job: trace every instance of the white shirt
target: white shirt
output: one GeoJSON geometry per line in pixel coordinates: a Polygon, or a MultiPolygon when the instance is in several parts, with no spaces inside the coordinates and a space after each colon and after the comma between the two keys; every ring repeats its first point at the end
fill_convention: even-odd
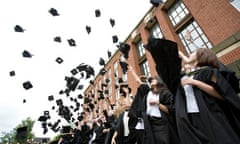
{"type": "Polygon", "coordinates": [[[147,114],[151,116],[158,117],[160,118],[161,117],[161,113],[159,107],[159,105],[150,105],[149,102],[153,100],[156,101],[160,102],[159,101],[159,94],[155,94],[150,91],[147,96],[147,114]]]}
{"type": "Polygon", "coordinates": [[[124,112],[123,120],[124,132],[124,136],[128,136],[129,135],[129,131],[128,122],[129,121],[128,112],[124,112]]]}
{"type": "MultiPolygon", "coordinates": [[[[187,109],[187,113],[197,113],[199,112],[199,108],[196,100],[196,97],[195,97],[193,89],[191,85],[186,85],[182,88],[184,88],[186,99],[187,109]]],[[[193,76],[190,76],[190,78],[193,78],[193,76]]],[[[182,78],[187,77],[189,76],[185,76],[182,78]]]]}

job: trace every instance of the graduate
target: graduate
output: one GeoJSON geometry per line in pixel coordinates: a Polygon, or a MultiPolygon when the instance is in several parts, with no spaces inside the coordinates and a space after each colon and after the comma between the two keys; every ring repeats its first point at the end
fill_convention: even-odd
{"type": "Polygon", "coordinates": [[[129,109],[131,105],[131,100],[129,94],[131,91],[131,90],[126,83],[121,83],[120,86],[120,96],[119,100],[117,104],[114,108],[114,112],[117,118],[117,123],[115,129],[115,131],[112,137],[111,144],[128,144],[128,137],[129,133],[128,122],[129,118],[128,115],[129,109]]]}
{"type": "Polygon", "coordinates": [[[144,106],[144,99],[150,89],[147,82],[147,77],[143,75],[139,76],[136,73],[132,67],[132,66],[129,65],[128,67],[128,71],[130,72],[136,81],[139,85],[137,88],[137,91],[135,95],[131,106],[128,114],[129,118],[129,130],[130,130],[128,143],[131,144],[136,144],[134,143],[141,144],[145,144],[144,139],[144,122],[142,117],[142,113],[144,113],[143,104],[144,106]]]}
{"type": "Polygon", "coordinates": [[[179,57],[183,60],[184,64],[184,69],[186,74],[182,77],[181,81],[181,85],[177,91],[176,100],[175,98],[176,108],[176,119],[179,136],[181,143],[202,144],[235,144],[240,143],[240,127],[239,123],[240,117],[240,100],[239,98],[227,80],[222,75],[219,70],[219,62],[215,54],[212,53],[209,49],[203,48],[199,48],[188,57],[181,52],[179,52],[179,57]]]}
{"type": "Polygon", "coordinates": [[[170,142],[169,123],[168,118],[169,112],[172,106],[172,102],[173,96],[164,83],[161,79],[160,77],[153,77],[149,80],[151,88],[149,92],[144,97],[144,106],[143,104],[144,110],[143,116],[144,124],[145,136],[144,143],[153,144],[169,144],[170,142]]]}

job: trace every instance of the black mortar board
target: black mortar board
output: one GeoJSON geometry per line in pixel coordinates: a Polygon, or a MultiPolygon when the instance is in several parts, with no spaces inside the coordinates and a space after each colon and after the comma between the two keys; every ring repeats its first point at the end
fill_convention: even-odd
{"type": "Polygon", "coordinates": [[[93,110],[95,107],[93,103],[89,103],[88,105],[91,110],[93,110]]]}
{"type": "Polygon", "coordinates": [[[103,67],[100,71],[100,74],[103,75],[107,72],[106,71],[103,67]]]}
{"type": "Polygon", "coordinates": [[[85,27],[88,34],[92,33],[91,32],[91,27],[87,25],[86,27],[85,27]]]}
{"type": "Polygon", "coordinates": [[[26,99],[23,99],[23,103],[26,103],[26,99]]]}
{"type": "Polygon", "coordinates": [[[59,16],[59,15],[58,11],[54,8],[51,8],[51,10],[50,8],[48,12],[53,16],[59,16]]]}
{"type": "Polygon", "coordinates": [[[45,116],[40,116],[38,119],[38,121],[43,122],[47,121],[47,117],[45,116]]]}
{"type": "Polygon", "coordinates": [[[105,63],[104,59],[100,57],[99,62],[99,63],[100,66],[104,66],[105,64],[105,63]]]}
{"type": "Polygon", "coordinates": [[[101,15],[101,13],[99,9],[96,9],[95,11],[95,15],[96,17],[100,17],[101,15]]]}
{"type": "Polygon", "coordinates": [[[53,101],[54,100],[54,96],[53,95],[49,95],[51,96],[48,96],[48,100],[50,101],[53,101]]]}
{"type": "Polygon", "coordinates": [[[17,32],[24,32],[24,30],[20,25],[17,25],[14,27],[14,31],[17,32]]]}
{"type": "Polygon", "coordinates": [[[63,104],[63,103],[62,99],[58,99],[57,101],[56,99],[56,103],[58,106],[62,106],[63,104]]]}
{"type": "Polygon", "coordinates": [[[105,87],[107,87],[107,84],[103,83],[101,84],[102,88],[105,87]]]}
{"type": "Polygon", "coordinates": [[[9,74],[11,76],[15,76],[15,71],[10,71],[9,74]]]}
{"type": "Polygon", "coordinates": [[[80,64],[80,65],[75,68],[77,68],[79,72],[84,71],[87,69],[88,65],[84,64],[80,64]]]}
{"type": "Polygon", "coordinates": [[[88,77],[89,79],[91,75],[94,76],[95,74],[94,68],[92,66],[88,65],[86,70],[84,71],[87,73],[86,80],[88,77]]]}
{"type": "Polygon", "coordinates": [[[123,61],[119,61],[120,66],[122,70],[123,74],[127,74],[126,73],[128,69],[128,64],[127,63],[123,61]]]}
{"type": "Polygon", "coordinates": [[[79,85],[77,89],[82,90],[84,87],[84,85],[79,85]]]}
{"type": "Polygon", "coordinates": [[[54,36],[54,41],[57,42],[61,43],[61,37],[60,36],[56,36],[55,38],[54,36]]]}
{"type": "Polygon", "coordinates": [[[123,79],[122,78],[118,78],[118,83],[120,83],[118,84],[123,83],[123,79]]]}
{"type": "Polygon", "coordinates": [[[59,57],[57,57],[56,60],[57,63],[61,64],[63,61],[63,59],[59,57]]]}
{"type": "Polygon", "coordinates": [[[14,139],[19,140],[25,140],[27,137],[27,133],[28,127],[26,126],[18,128],[17,127],[16,134],[16,138],[14,139]]]}
{"type": "Polygon", "coordinates": [[[59,93],[60,95],[64,94],[64,90],[60,90],[59,93]]]}
{"type": "Polygon", "coordinates": [[[118,42],[118,38],[117,35],[113,35],[112,38],[113,43],[117,43],[118,42]]]}
{"type": "Polygon", "coordinates": [[[76,43],[74,39],[69,39],[67,40],[69,45],[72,46],[76,46],[76,43]]]}
{"type": "Polygon", "coordinates": [[[23,83],[23,88],[27,90],[33,88],[33,86],[30,81],[27,81],[23,83]]]}
{"type": "Polygon", "coordinates": [[[110,58],[112,55],[113,54],[109,51],[107,51],[108,58],[110,58]]]}
{"type": "Polygon", "coordinates": [[[156,66],[156,70],[158,74],[162,79],[174,96],[176,93],[176,92],[178,85],[175,84],[181,83],[180,82],[181,64],[181,60],[178,55],[178,50],[177,43],[170,40],[155,38],[151,37],[148,39],[148,43],[143,46],[150,52],[152,57],[155,62],[156,66]]]}
{"type": "Polygon", "coordinates": [[[109,20],[112,27],[114,27],[115,23],[115,20],[111,18],[109,19],[111,20],[109,20]]]}
{"type": "Polygon", "coordinates": [[[92,80],[90,80],[89,83],[93,85],[94,85],[94,81],[92,80]]]}
{"type": "Polygon", "coordinates": [[[78,72],[76,68],[75,68],[70,71],[72,75],[76,75],[78,72]]]}
{"type": "Polygon", "coordinates": [[[126,43],[120,42],[119,45],[116,46],[118,47],[120,51],[127,60],[129,56],[130,46],[130,45],[126,43]]]}
{"type": "Polygon", "coordinates": [[[160,4],[164,2],[161,0],[150,0],[150,3],[154,6],[156,7],[160,4]]]}
{"type": "Polygon", "coordinates": [[[109,94],[109,92],[110,91],[106,90],[105,89],[104,94],[109,94]]]}
{"type": "Polygon", "coordinates": [[[22,52],[22,56],[26,58],[32,58],[33,55],[29,52],[30,51],[25,50],[22,52]]]}
{"type": "Polygon", "coordinates": [[[107,77],[105,80],[106,83],[109,83],[110,81],[107,77]]]}
{"type": "Polygon", "coordinates": [[[80,99],[84,98],[83,97],[82,94],[79,94],[78,97],[80,99]]]}

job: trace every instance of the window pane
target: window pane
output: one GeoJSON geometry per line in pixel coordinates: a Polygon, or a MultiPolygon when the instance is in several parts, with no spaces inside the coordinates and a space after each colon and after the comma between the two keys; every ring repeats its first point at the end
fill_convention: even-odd
{"type": "Polygon", "coordinates": [[[144,49],[142,41],[139,41],[136,45],[138,52],[139,57],[142,57],[145,53],[145,49],[144,49]]]}
{"type": "Polygon", "coordinates": [[[204,47],[205,48],[212,48],[212,46],[209,41],[208,39],[202,31],[201,29],[195,21],[194,21],[184,28],[181,32],[178,33],[178,34],[181,41],[185,47],[185,48],[188,53],[192,53],[196,48],[204,47]],[[190,40],[188,39],[187,41],[186,36],[186,34],[190,34],[190,40]]]}
{"type": "Polygon", "coordinates": [[[155,38],[163,38],[163,35],[160,27],[158,23],[154,24],[154,25],[150,30],[151,36],[155,38]]]}
{"type": "Polygon", "coordinates": [[[147,61],[144,61],[140,66],[141,70],[143,75],[147,76],[151,76],[150,69],[149,65],[147,61]]]}
{"type": "Polygon", "coordinates": [[[168,15],[173,25],[174,26],[176,26],[180,21],[181,23],[181,21],[185,16],[189,14],[189,12],[186,8],[184,4],[180,1],[178,1],[175,5],[170,8],[168,12],[168,15]]]}

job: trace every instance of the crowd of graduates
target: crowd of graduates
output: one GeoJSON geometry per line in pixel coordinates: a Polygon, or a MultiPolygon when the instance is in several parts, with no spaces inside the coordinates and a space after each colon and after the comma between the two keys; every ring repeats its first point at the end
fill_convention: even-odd
{"type": "Polygon", "coordinates": [[[62,144],[156,144],[236,144],[240,143],[240,127],[239,123],[240,117],[240,99],[237,94],[239,91],[239,83],[233,83],[234,73],[226,69],[224,65],[220,63],[215,54],[208,49],[204,48],[199,48],[188,56],[179,51],[175,43],[169,40],[157,39],[151,39],[145,46],[152,56],[156,64],[156,68],[158,76],[147,77],[142,75],[139,77],[129,63],[127,71],[128,75],[134,77],[138,84],[136,93],[132,93],[127,81],[119,80],[120,97],[114,105],[110,103],[110,99],[108,93],[99,92],[98,100],[95,100],[95,95],[90,93],[84,97],[83,110],[78,118],[75,130],[68,127],[62,129],[61,137],[57,143],[62,144]],[[176,55],[178,57],[169,57],[169,53],[171,56],[176,55]],[[103,107],[98,107],[98,104],[103,107]]]}

